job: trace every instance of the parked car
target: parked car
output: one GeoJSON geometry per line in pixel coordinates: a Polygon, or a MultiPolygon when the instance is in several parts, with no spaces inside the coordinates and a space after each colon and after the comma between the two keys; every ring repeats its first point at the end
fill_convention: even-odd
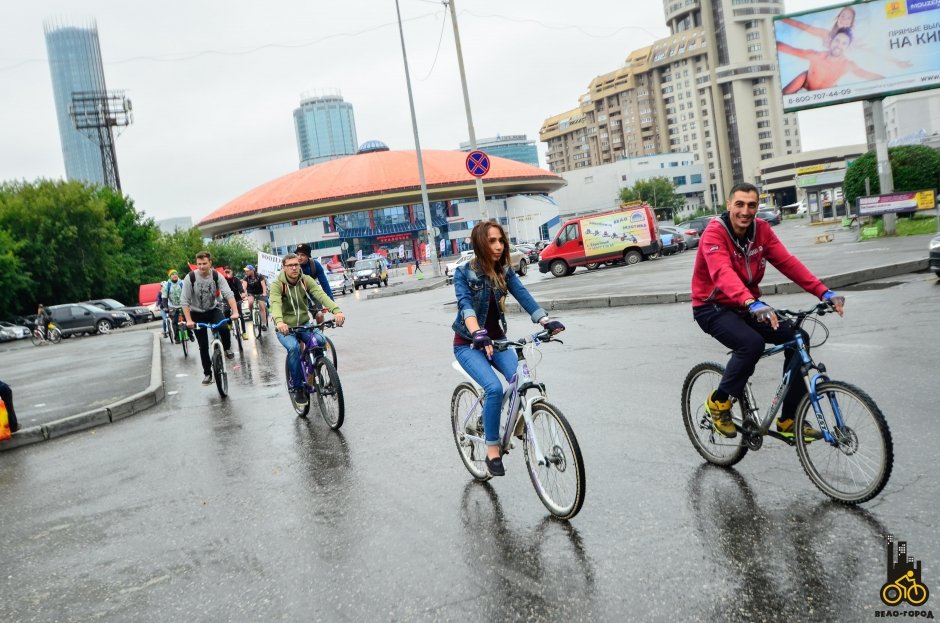
{"type": "Polygon", "coordinates": [[[929,267],[940,279],[940,234],[938,234],[929,242],[929,267]]]}
{"type": "Polygon", "coordinates": [[[804,217],[807,213],[807,207],[804,202],[800,201],[795,211],[796,216],[804,217]]]}
{"type": "Polygon", "coordinates": [[[388,268],[387,261],[382,258],[371,258],[356,261],[353,269],[355,278],[353,286],[354,290],[365,287],[370,284],[374,284],[378,287],[382,287],[383,283],[387,288],[388,282],[388,268]]]}
{"type": "MultiPolygon", "coordinates": [[[[669,234],[673,236],[673,241],[678,247],[678,252],[686,251],[689,248],[687,234],[676,227],[668,225],[659,225],[658,228],[661,234],[669,234]]],[[[666,248],[665,241],[664,246],[663,253],[667,255],[670,254],[666,248]]],[[[685,230],[688,231],[692,231],[694,234],[694,230],[685,230]]]]}
{"type": "Polygon", "coordinates": [[[346,294],[347,290],[354,290],[354,285],[353,280],[346,271],[341,269],[326,274],[330,287],[335,294],[346,294]]]}
{"type": "Polygon", "coordinates": [[[685,229],[691,229],[696,231],[700,236],[710,222],[716,216],[701,216],[678,224],[677,227],[685,229]]]}
{"type": "Polygon", "coordinates": [[[528,244],[520,244],[515,246],[519,251],[523,252],[526,258],[527,263],[530,264],[537,263],[539,259],[539,250],[534,245],[528,244]]]}
{"type": "Polygon", "coordinates": [[[698,231],[692,228],[687,228],[676,225],[665,227],[670,227],[682,235],[685,243],[686,249],[695,249],[699,246],[700,235],[698,231]]]}
{"type": "Polygon", "coordinates": [[[123,311],[107,311],[90,304],[78,303],[80,304],[67,304],[50,306],[45,309],[52,316],[52,321],[62,332],[63,336],[85,333],[108,333],[114,328],[121,327],[133,324],[130,315],[123,311]]]}
{"type": "Polygon", "coordinates": [[[683,248],[684,243],[680,234],[675,233],[671,231],[666,230],[664,226],[657,226],[658,234],[662,244],[660,255],[663,256],[671,255],[679,253],[683,248]]]}
{"type": "Polygon", "coordinates": [[[146,306],[126,306],[114,299],[108,298],[103,299],[96,299],[82,302],[82,303],[93,305],[107,311],[124,311],[130,316],[134,324],[148,322],[154,318],[150,309],[146,306]]]}
{"type": "Polygon", "coordinates": [[[31,330],[29,327],[6,321],[0,321],[0,341],[4,341],[28,338],[31,334],[31,330]]]}
{"type": "MultiPolygon", "coordinates": [[[[510,245],[510,261],[514,270],[520,277],[526,275],[528,264],[526,254],[513,245],[510,245]]],[[[453,275],[457,268],[470,261],[474,256],[474,251],[465,251],[456,261],[447,263],[445,272],[449,280],[453,278],[453,275]]]]}
{"type": "Polygon", "coordinates": [[[779,212],[769,209],[767,210],[759,210],[757,213],[757,217],[762,219],[768,222],[772,226],[779,225],[781,221],[779,212]]]}

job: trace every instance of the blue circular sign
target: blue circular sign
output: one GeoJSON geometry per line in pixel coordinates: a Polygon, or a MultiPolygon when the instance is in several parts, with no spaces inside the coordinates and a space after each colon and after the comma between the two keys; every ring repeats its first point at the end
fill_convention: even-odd
{"type": "Polygon", "coordinates": [[[488,156],[482,151],[477,150],[469,153],[466,159],[466,168],[471,175],[478,178],[486,175],[490,168],[490,161],[488,156]]]}

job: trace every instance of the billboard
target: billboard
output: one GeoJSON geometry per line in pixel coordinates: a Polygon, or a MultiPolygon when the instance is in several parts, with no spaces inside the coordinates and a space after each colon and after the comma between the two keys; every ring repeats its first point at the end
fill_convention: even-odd
{"type": "Polygon", "coordinates": [[[647,206],[641,206],[595,217],[589,217],[581,219],[582,236],[584,247],[584,255],[589,256],[607,254],[624,249],[629,246],[638,244],[642,246],[650,245],[651,237],[647,206]]]}
{"type": "Polygon", "coordinates": [[[785,112],[881,97],[906,92],[940,87],[940,0],[875,0],[774,18],[779,71],[785,112]]]}
{"type": "Polygon", "coordinates": [[[870,216],[891,213],[909,213],[921,210],[936,209],[936,196],[934,190],[923,190],[914,192],[900,192],[882,195],[858,197],[859,214],[863,216],[870,216]]]}

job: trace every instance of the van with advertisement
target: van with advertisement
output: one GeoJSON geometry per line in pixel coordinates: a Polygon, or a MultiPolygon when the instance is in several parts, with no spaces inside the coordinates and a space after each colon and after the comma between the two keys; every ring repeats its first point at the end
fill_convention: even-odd
{"type": "Polygon", "coordinates": [[[654,212],[648,204],[639,201],[622,204],[618,210],[582,216],[567,220],[562,224],[553,241],[540,252],[539,269],[542,273],[551,272],[553,276],[560,277],[572,274],[580,265],[592,270],[604,264],[635,264],[660,252],[663,245],[658,235],[654,212]]]}

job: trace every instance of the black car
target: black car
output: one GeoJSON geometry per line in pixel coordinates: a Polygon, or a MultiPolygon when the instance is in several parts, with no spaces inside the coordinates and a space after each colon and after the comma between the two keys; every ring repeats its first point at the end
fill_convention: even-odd
{"type": "Polygon", "coordinates": [[[121,327],[133,324],[133,319],[124,311],[106,311],[100,308],[89,304],[72,304],[55,305],[46,308],[47,313],[51,315],[52,321],[61,331],[64,336],[85,333],[108,333],[114,328],[121,327]]]}
{"type": "Polygon", "coordinates": [[[142,306],[126,306],[114,299],[108,298],[103,299],[96,299],[82,302],[85,304],[93,305],[107,311],[122,311],[127,313],[131,318],[134,324],[145,322],[149,322],[153,317],[149,308],[142,306]]]}
{"type": "Polygon", "coordinates": [[[762,219],[768,222],[772,226],[779,225],[781,221],[779,213],[773,210],[759,210],[757,213],[757,217],[762,219]]]}

